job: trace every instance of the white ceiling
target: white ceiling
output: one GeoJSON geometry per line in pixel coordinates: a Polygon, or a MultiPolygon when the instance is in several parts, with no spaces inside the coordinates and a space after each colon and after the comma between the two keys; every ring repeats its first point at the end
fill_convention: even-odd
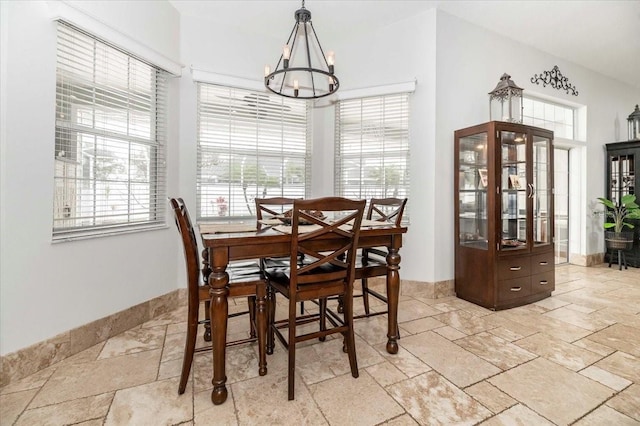
{"type": "MultiPolygon", "coordinates": [[[[312,14],[314,25],[323,44],[325,39],[337,39],[390,24],[434,7],[515,40],[636,87],[640,87],[640,0],[613,1],[580,0],[508,0],[496,1],[474,0],[357,0],[309,0],[304,5],[312,14]]],[[[249,1],[245,0],[170,0],[171,4],[182,14],[199,16],[224,25],[232,23],[256,33],[286,38],[294,23],[294,12],[302,5],[300,0],[249,1]]]]}

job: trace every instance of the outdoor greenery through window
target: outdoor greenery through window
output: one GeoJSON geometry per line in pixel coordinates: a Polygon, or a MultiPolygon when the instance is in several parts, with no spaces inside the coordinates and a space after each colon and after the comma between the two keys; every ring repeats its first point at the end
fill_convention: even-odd
{"type": "Polygon", "coordinates": [[[55,239],[119,232],[165,224],[164,213],[166,205],[165,186],[165,113],[166,73],[63,22],[58,22],[57,58],[55,160],[55,181],[53,235],[55,239]]]}
{"type": "Polygon", "coordinates": [[[523,97],[523,123],[554,131],[554,138],[574,139],[574,108],[550,102],[528,97],[523,97]]]}
{"type": "Polygon", "coordinates": [[[336,107],[335,192],[339,196],[364,199],[394,197],[402,198],[409,197],[409,112],[408,93],[340,101],[336,107]]]}
{"type": "Polygon", "coordinates": [[[276,197],[304,198],[308,194],[311,181],[311,140],[310,107],[307,102],[249,90],[199,83],[198,88],[198,140],[197,213],[198,220],[230,219],[245,218],[255,216],[255,198],[276,197]]]}

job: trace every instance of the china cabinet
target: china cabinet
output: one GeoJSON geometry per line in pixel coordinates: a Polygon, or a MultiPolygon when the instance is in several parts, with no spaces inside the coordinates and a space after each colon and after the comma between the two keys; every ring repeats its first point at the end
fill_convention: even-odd
{"type": "MultiPolygon", "coordinates": [[[[637,172],[640,170],[640,140],[612,143],[606,144],[606,185],[607,191],[606,198],[619,203],[622,196],[628,194],[635,194],[638,198],[640,195],[636,190],[640,185],[640,178],[637,172]]],[[[640,267],[640,220],[636,220],[626,219],[625,221],[634,225],[633,230],[625,226],[624,231],[633,232],[633,245],[631,249],[624,252],[624,256],[627,266],[640,267]]],[[[617,263],[618,250],[612,250],[605,253],[605,260],[617,263]],[[613,255],[613,259],[608,258],[613,255]]]]}
{"type": "Polygon", "coordinates": [[[554,221],[553,188],[553,131],[512,123],[493,121],[487,123],[455,131],[454,197],[455,201],[455,290],[458,297],[491,309],[505,309],[540,300],[551,295],[555,287],[553,237],[554,221]]]}

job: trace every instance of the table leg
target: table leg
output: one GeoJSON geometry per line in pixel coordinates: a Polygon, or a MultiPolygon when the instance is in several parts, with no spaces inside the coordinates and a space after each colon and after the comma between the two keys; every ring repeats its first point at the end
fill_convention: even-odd
{"type": "Polygon", "coordinates": [[[226,342],[228,307],[228,289],[229,275],[225,272],[226,266],[214,266],[210,275],[209,280],[211,300],[210,307],[210,313],[212,336],[213,360],[213,380],[212,378],[213,390],[211,396],[212,402],[216,405],[222,404],[227,398],[227,390],[225,384],[227,379],[225,373],[226,342]]]}
{"type": "Polygon", "coordinates": [[[397,320],[399,297],[399,288],[400,284],[399,271],[399,264],[401,259],[397,248],[389,247],[389,252],[387,256],[387,288],[388,310],[388,341],[386,347],[388,353],[393,354],[397,354],[398,350],[397,337],[398,339],[398,324],[397,320]]]}

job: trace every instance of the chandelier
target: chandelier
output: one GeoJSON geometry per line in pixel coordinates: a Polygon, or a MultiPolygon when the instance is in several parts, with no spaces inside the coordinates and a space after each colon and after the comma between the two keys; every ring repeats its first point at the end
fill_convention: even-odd
{"type": "Polygon", "coordinates": [[[317,99],[333,94],[338,90],[339,80],[334,74],[334,65],[335,57],[334,52],[330,51],[325,54],[321,46],[311,20],[311,12],[304,7],[304,0],[302,0],[302,7],[295,12],[294,16],[296,21],[274,71],[271,71],[270,65],[265,66],[265,75],[264,80],[266,88],[273,93],[286,97],[304,99],[317,99]]]}

